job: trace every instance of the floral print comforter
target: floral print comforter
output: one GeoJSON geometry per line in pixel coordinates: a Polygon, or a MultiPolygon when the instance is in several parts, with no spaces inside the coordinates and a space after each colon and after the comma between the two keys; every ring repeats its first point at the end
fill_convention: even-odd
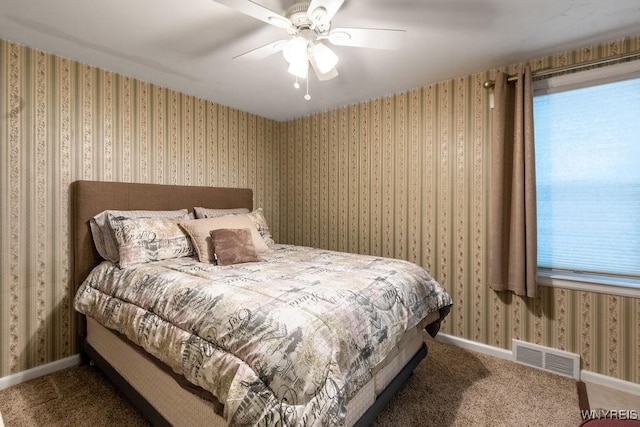
{"type": "Polygon", "coordinates": [[[444,318],[452,302],[450,296],[423,268],[406,261],[285,245],[274,245],[272,253],[262,255],[264,261],[226,266],[201,263],[190,257],[163,260],[122,269],[106,260],[92,271],[75,296],[75,307],[78,311],[123,334],[194,384],[208,390],[224,404],[224,415],[231,425],[344,425],[346,403],[371,377],[371,368],[384,359],[405,332],[415,326],[432,311],[439,311],[444,318]]]}

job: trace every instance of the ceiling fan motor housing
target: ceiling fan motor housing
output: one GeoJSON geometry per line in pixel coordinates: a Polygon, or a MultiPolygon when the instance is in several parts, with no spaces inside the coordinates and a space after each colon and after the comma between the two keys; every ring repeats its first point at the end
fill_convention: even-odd
{"type": "Polygon", "coordinates": [[[314,31],[318,34],[323,34],[327,33],[330,27],[330,22],[326,21],[326,9],[323,7],[319,7],[310,12],[309,9],[311,2],[300,2],[292,5],[286,10],[285,15],[292,23],[295,28],[299,31],[305,29],[310,29],[314,31]]]}

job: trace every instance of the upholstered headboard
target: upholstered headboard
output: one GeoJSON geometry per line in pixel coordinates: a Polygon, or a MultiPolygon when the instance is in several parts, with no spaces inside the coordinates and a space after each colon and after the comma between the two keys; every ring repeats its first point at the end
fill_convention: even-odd
{"type": "Polygon", "coordinates": [[[124,210],[170,210],[186,208],[193,212],[193,207],[200,206],[208,208],[235,208],[242,207],[253,210],[253,194],[251,189],[149,184],[93,181],[81,181],[72,182],[71,192],[72,196],[73,288],[73,295],[92,269],[102,261],[94,245],[90,230],[89,221],[93,216],[107,209],[124,210]]]}

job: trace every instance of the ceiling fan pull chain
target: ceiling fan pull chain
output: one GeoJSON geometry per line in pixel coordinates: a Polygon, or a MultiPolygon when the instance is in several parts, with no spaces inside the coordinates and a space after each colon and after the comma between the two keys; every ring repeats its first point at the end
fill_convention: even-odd
{"type": "Polygon", "coordinates": [[[295,81],[293,85],[295,89],[299,89],[300,87],[300,85],[298,81],[298,77],[296,75],[295,77],[295,81]]]}
{"type": "Polygon", "coordinates": [[[309,93],[309,77],[307,77],[306,82],[306,93],[304,97],[304,99],[308,101],[309,99],[310,101],[311,97],[309,93]]]}

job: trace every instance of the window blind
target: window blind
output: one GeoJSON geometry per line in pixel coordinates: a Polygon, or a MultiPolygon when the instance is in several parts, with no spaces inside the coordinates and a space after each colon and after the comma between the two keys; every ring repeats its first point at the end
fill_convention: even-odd
{"type": "Polygon", "coordinates": [[[629,79],[574,89],[535,95],[534,102],[538,231],[538,267],[602,274],[640,277],[640,78],[629,79]]]}

